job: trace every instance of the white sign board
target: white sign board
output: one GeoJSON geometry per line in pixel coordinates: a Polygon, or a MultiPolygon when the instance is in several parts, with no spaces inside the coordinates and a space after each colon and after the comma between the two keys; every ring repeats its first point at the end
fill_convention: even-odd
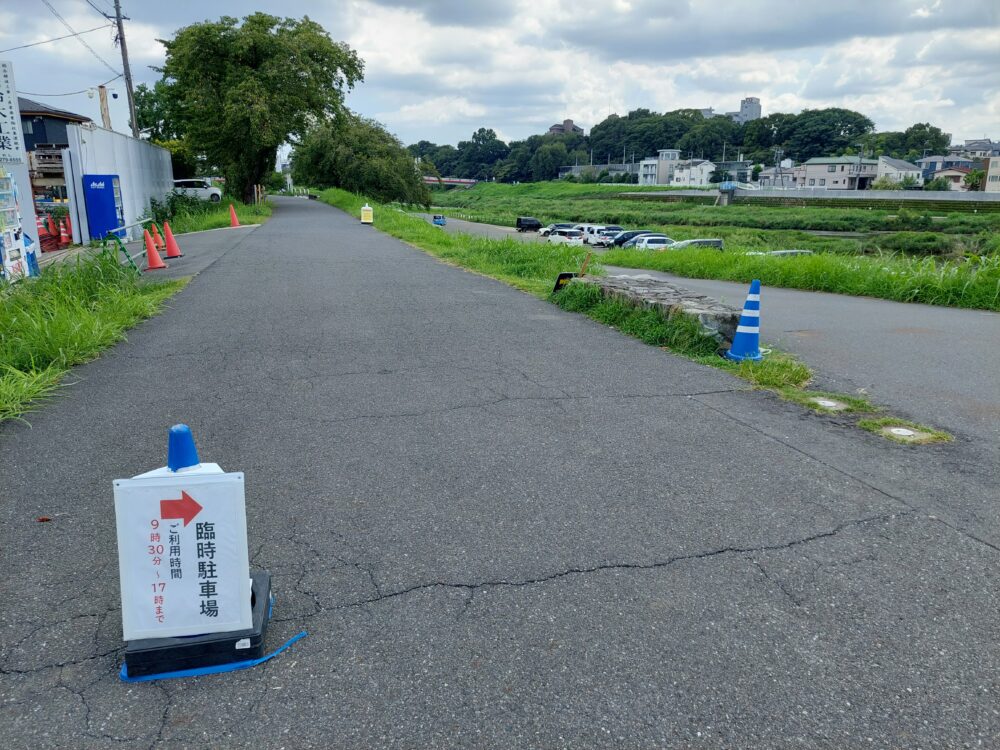
{"type": "Polygon", "coordinates": [[[9,61],[0,61],[0,164],[22,164],[25,160],[25,152],[20,115],[12,65],[9,61]]]}
{"type": "Polygon", "coordinates": [[[175,474],[165,471],[134,478],[114,481],[124,640],[131,640],[226,632],[252,628],[251,596],[245,510],[244,479],[243,473],[175,474]]]}

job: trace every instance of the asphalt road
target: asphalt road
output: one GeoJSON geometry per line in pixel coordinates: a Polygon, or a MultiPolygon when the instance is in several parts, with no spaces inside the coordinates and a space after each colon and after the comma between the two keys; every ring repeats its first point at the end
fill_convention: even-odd
{"type": "Polygon", "coordinates": [[[721,372],[693,364],[483,277],[449,266],[315,201],[285,199],[261,228],[188,239],[184,262],[202,270],[162,315],[139,326],[124,342],[74,373],[74,384],[24,423],[0,426],[0,565],[0,715],[5,748],[348,748],[993,747],[1000,736],[996,468],[975,440],[930,447],[899,446],[759,393],[721,372]],[[225,675],[142,684],[120,683],[121,635],[111,482],[163,464],[167,426],[182,420],[192,425],[203,459],[246,474],[251,566],[271,571],[277,596],[268,649],[305,628],[309,636],[266,665],[225,675]]]}
{"type": "MultiPolygon", "coordinates": [[[[1000,342],[1000,313],[948,308],[780,288],[765,287],[762,296],[761,334],[768,344],[798,355],[818,373],[813,387],[847,393],[862,392],[899,415],[994,445],[1000,461],[1000,348],[991,342],[1000,342]]],[[[650,274],[740,308],[748,290],[745,284],[682,277],[643,269],[606,267],[608,274],[650,274]]],[[[537,241],[537,235],[500,227],[449,219],[448,231],[499,237],[513,236],[526,241],[537,241]]]]}

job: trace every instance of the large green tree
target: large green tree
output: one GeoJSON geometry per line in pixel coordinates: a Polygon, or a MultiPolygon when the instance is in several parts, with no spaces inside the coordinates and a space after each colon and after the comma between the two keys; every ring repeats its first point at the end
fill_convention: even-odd
{"type": "Polygon", "coordinates": [[[318,123],[296,145],[292,158],[292,174],[296,183],[321,187],[338,187],[388,202],[393,201],[430,205],[430,195],[414,156],[390,133],[378,122],[347,113],[337,118],[318,123]]]}
{"type": "Polygon", "coordinates": [[[344,93],[363,78],[363,63],[356,53],[343,43],[333,41],[323,27],[309,19],[283,19],[263,13],[254,13],[241,20],[226,16],[215,22],[206,21],[181,28],[172,40],[163,40],[167,58],[162,71],[178,127],[192,148],[201,153],[225,175],[228,192],[248,200],[253,196],[253,185],[261,182],[273,170],[278,147],[288,140],[304,134],[309,124],[342,112],[344,93]]]}

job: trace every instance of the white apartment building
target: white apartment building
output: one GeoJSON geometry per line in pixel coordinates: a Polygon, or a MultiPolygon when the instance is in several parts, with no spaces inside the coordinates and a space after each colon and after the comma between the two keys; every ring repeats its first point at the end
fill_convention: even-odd
{"type": "Polygon", "coordinates": [[[672,184],[675,167],[680,161],[680,151],[675,149],[660,149],[657,156],[644,159],[640,162],[639,171],[639,185],[668,185],[672,184]]]}
{"type": "Polygon", "coordinates": [[[716,168],[715,164],[707,160],[699,159],[677,161],[673,174],[673,186],[678,187],[691,187],[706,186],[711,184],[710,180],[716,168]]]}
{"type": "Polygon", "coordinates": [[[984,168],[985,174],[985,179],[983,188],[985,192],[1000,192],[1000,156],[994,156],[985,160],[984,168]]]}

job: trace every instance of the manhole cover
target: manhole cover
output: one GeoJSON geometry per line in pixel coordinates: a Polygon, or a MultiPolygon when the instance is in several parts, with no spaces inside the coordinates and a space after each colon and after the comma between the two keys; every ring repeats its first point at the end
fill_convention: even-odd
{"type": "Polygon", "coordinates": [[[885,436],[901,442],[912,443],[923,443],[933,441],[935,436],[928,432],[900,426],[886,426],[881,429],[881,433],[885,436]]]}
{"type": "Polygon", "coordinates": [[[831,411],[839,411],[847,409],[847,404],[832,399],[819,397],[813,397],[811,401],[822,408],[831,411]]]}

